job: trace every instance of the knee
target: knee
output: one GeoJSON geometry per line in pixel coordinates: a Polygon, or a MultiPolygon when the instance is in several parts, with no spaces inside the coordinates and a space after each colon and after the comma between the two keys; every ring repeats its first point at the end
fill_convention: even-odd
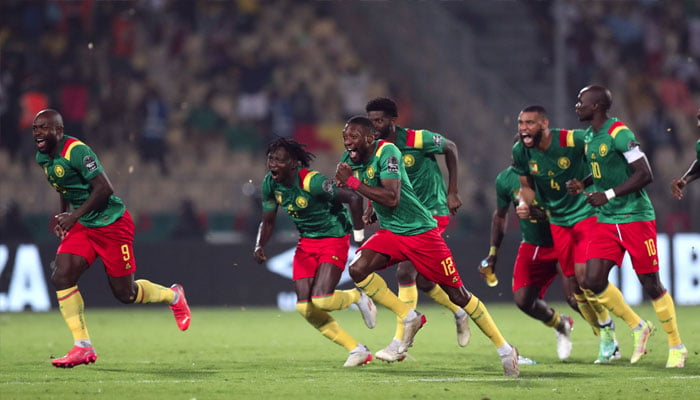
{"type": "Polygon", "coordinates": [[[430,292],[436,285],[437,284],[419,275],[415,278],[416,284],[419,290],[426,293],[430,292]]]}
{"type": "Polygon", "coordinates": [[[355,283],[363,281],[369,274],[366,263],[359,259],[349,266],[349,274],[355,283]]]}
{"type": "Polygon", "coordinates": [[[113,290],[113,294],[116,299],[122,303],[127,304],[131,304],[135,302],[137,295],[137,290],[134,288],[128,287],[123,289],[113,290]]]}
{"type": "Polygon", "coordinates": [[[400,263],[398,267],[396,272],[396,276],[397,280],[400,284],[405,284],[403,285],[410,284],[416,282],[416,273],[415,269],[412,265],[404,263],[400,263]]]}

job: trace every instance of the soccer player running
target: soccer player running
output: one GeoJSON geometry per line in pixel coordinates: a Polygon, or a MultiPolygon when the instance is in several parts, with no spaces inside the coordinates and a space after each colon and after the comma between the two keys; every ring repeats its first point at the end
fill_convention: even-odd
{"type": "MultiPolygon", "coordinates": [[[[683,198],[683,190],[688,183],[700,177],[700,138],[696,143],[696,160],[693,161],[685,174],[681,177],[672,181],[671,186],[671,192],[674,197],[679,200],[683,198]]],[[[697,120],[697,127],[700,128],[700,108],[699,108],[696,116],[697,120]]]]}
{"type": "MultiPolygon", "coordinates": [[[[522,238],[517,254],[513,270],[512,289],[516,305],[526,314],[554,329],[557,340],[557,354],[560,360],[566,360],[571,354],[572,344],[570,336],[574,320],[569,316],[560,313],[546,303],[544,295],[559,272],[557,254],[553,244],[546,210],[540,207],[541,200],[537,194],[529,210],[530,219],[519,219],[522,238]]],[[[484,260],[494,271],[498,260],[498,250],[503,240],[506,224],[506,217],[511,203],[515,209],[520,203],[520,179],[513,166],[510,166],[498,174],[495,181],[497,205],[492,217],[490,236],[490,247],[488,255],[484,260]]],[[[573,301],[571,307],[578,311],[577,303],[573,301]]],[[[487,279],[480,267],[479,272],[487,279]]],[[[567,295],[567,301],[572,299],[567,295]]]]}
{"type": "Polygon", "coordinates": [[[460,277],[452,255],[437,227],[437,223],[428,210],[418,199],[407,176],[400,151],[394,144],[383,140],[375,140],[375,130],[371,120],[360,115],[349,119],[343,131],[343,139],[346,150],[336,170],[336,182],[357,191],[371,201],[381,228],[361,246],[350,266],[350,274],[357,286],[378,302],[392,310],[404,322],[404,332],[398,349],[398,353],[405,353],[412,344],[415,335],[425,322],[425,317],[403,302],[389,290],[386,283],[376,271],[409,259],[424,278],[439,284],[453,302],[465,310],[496,347],[506,376],[519,376],[518,351],[504,339],[485,306],[478,298],[466,289],[460,277]]]}
{"type": "Polygon", "coordinates": [[[113,295],[123,303],[168,303],[174,314],[179,329],[186,330],[190,326],[191,315],[182,286],[177,283],[167,288],[144,279],[134,280],[136,265],[133,249],[134,225],[131,217],[122,200],[113,194],[113,187],[93,150],[80,140],[64,134],[63,118],[56,110],[46,109],[38,112],[33,121],[33,137],[37,148],[36,161],[43,169],[51,186],[60,194],[60,213],[56,215],[54,232],[61,239],[53,266],[51,280],[57,291],[59,308],[73,336],[75,346],[63,357],[52,360],[52,364],[57,367],[67,368],[95,362],[98,356],[89,337],[84,310],[84,302],[77,285],[78,280],[98,256],[103,261],[113,295]]]}
{"type": "MultiPolygon", "coordinates": [[[[379,97],[369,101],[366,105],[367,116],[372,121],[380,139],[394,143],[401,151],[407,175],[420,202],[426,207],[437,222],[439,233],[443,233],[449,223],[449,216],[455,214],[462,203],[457,190],[458,172],[458,151],[455,143],[439,134],[431,131],[406,129],[395,124],[398,113],[396,104],[392,99],[379,97]],[[446,188],[435,154],[444,154],[448,175],[448,188],[446,188]]],[[[420,276],[410,261],[405,261],[398,264],[396,275],[398,283],[398,298],[415,309],[418,298],[417,286],[437,303],[449,309],[455,316],[458,345],[466,346],[470,339],[469,319],[465,311],[460,307],[450,301],[448,296],[440,286],[420,276]]],[[[398,346],[403,335],[403,322],[397,319],[397,326],[393,340],[387,347],[375,353],[377,358],[387,362],[402,361],[407,355],[398,352],[398,346]]]]}
{"type": "MultiPolygon", "coordinates": [[[[573,303],[569,297],[574,296],[580,313],[593,329],[594,333],[600,336],[599,354],[596,363],[606,363],[620,356],[615,336],[614,325],[607,309],[587,296],[581,289],[586,267],[586,250],[595,222],[595,210],[586,202],[585,195],[570,196],[567,191],[566,182],[573,179],[582,179],[590,173],[584,158],[583,130],[573,131],[550,129],[546,111],[542,106],[534,105],[522,110],[518,117],[518,128],[520,140],[514,144],[512,152],[514,163],[514,171],[520,175],[521,199],[516,211],[521,219],[530,219],[530,207],[534,201],[535,191],[541,196],[542,203],[550,212],[549,220],[553,243],[563,275],[563,285],[569,304],[573,303]]],[[[610,290],[619,293],[619,289],[610,283],[610,290]]]]}
{"type": "Polygon", "coordinates": [[[372,329],[376,323],[376,307],[368,296],[356,289],[348,290],[335,290],[345,268],[348,256],[352,226],[348,212],[342,203],[350,205],[354,228],[354,239],[359,243],[365,238],[362,217],[362,197],[349,190],[337,187],[334,182],[317,171],[309,169],[314,155],[306,151],[300,143],[290,139],[279,138],[269,144],[267,151],[267,166],[269,171],[262,182],[262,217],[253,254],[256,261],[261,263],[267,260],[264,248],[273,234],[278,207],[286,210],[298,229],[300,235],[293,261],[293,279],[297,296],[296,309],[308,322],[324,336],[348,350],[349,354],[344,367],[365,365],[373,359],[369,349],[346,332],[328,312],[347,308],[352,304],[357,304],[367,326],[372,329]]]}
{"type": "Polygon", "coordinates": [[[645,154],[641,150],[634,134],[621,120],[607,116],[613,100],[610,91],[602,86],[593,85],[584,88],[579,92],[575,110],[580,121],[587,121],[591,125],[585,130],[586,158],[590,165],[591,175],[583,181],[574,180],[567,187],[573,193],[583,193],[584,186],[594,185],[594,191],[585,192],[586,202],[596,208],[598,219],[587,251],[588,259],[583,286],[586,292],[626,322],[634,333],[634,348],[630,362],[637,363],[646,352],[647,341],[655,328],[650,321],[645,321],[626,304],[619,290],[609,290],[608,275],[614,265],[621,266],[625,252],[629,253],[633,267],[645,292],[652,300],[652,304],[668,340],[669,350],[666,368],[683,368],[688,352],[680,338],[673,299],[660,281],[656,240],[657,235],[654,208],[644,188],[653,180],[653,175],[645,154]]]}

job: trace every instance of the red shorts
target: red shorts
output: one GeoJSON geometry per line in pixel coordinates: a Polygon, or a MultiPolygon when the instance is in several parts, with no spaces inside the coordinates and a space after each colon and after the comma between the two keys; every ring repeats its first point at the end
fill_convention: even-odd
{"type": "Polygon", "coordinates": [[[584,264],[587,260],[586,253],[589,241],[593,235],[593,230],[596,225],[597,218],[593,216],[580,221],[572,226],[568,227],[560,226],[550,223],[550,228],[552,235],[555,250],[558,254],[558,258],[564,277],[575,275],[574,264],[579,263],[584,264]]]}
{"type": "Polygon", "coordinates": [[[78,222],[69,230],[57,249],[57,254],[66,253],[74,254],[85,258],[90,266],[99,255],[103,263],[107,274],[113,277],[120,277],[132,274],[136,271],[136,262],[133,251],[134,229],[134,223],[129,213],[126,209],[124,214],[113,223],[103,227],[86,227],[78,222]]]}
{"type": "Polygon", "coordinates": [[[525,242],[521,242],[518,251],[514,267],[512,288],[513,292],[523,287],[531,286],[540,288],[539,298],[544,298],[544,295],[558,273],[557,266],[558,258],[554,247],[547,247],[537,246],[525,242]]]}
{"type": "Polygon", "coordinates": [[[597,223],[595,235],[591,238],[588,248],[587,255],[589,259],[605,259],[614,261],[617,265],[621,267],[625,251],[629,253],[632,265],[636,273],[641,274],[659,272],[659,265],[656,243],[657,233],[655,220],[619,224],[597,223]]]}
{"type": "Polygon", "coordinates": [[[407,260],[411,261],[419,273],[432,282],[453,287],[461,287],[463,283],[460,277],[451,252],[439,232],[439,228],[434,228],[426,232],[416,235],[408,236],[398,235],[382,228],[369,238],[358,250],[367,249],[389,256],[388,266],[407,260]]]}
{"type": "Polygon", "coordinates": [[[450,220],[449,221],[450,216],[433,216],[433,217],[437,222],[438,226],[437,227],[439,234],[442,235],[446,229],[449,224],[450,220]]]}
{"type": "Polygon", "coordinates": [[[318,266],[323,263],[331,263],[344,271],[347,262],[350,243],[349,235],[337,238],[332,237],[326,238],[301,238],[298,242],[293,261],[293,281],[305,278],[311,278],[315,277],[318,266]]]}

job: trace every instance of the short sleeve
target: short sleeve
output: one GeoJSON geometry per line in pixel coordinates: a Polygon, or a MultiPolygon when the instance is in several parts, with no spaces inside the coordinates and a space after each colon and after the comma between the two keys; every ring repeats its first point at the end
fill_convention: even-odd
{"type": "Polygon", "coordinates": [[[91,180],[103,172],[103,168],[100,163],[98,158],[91,148],[84,144],[79,144],[71,149],[67,158],[72,168],[79,172],[82,177],[88,181],[91,180]]]}

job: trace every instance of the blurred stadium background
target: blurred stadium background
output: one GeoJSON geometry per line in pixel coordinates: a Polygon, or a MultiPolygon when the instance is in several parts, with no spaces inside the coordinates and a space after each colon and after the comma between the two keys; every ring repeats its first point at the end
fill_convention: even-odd
{"type": "MultiPolygon", "coordinates": [[[[294,1],[290,0],[184,1],[4,1],[0,3],[0,242],[56,243],[47,230],[48,217],[58,209],[58,200],[35,163],[30,124],[37,110],[52,106],[63,113],[67,133],[85,140],[97,153],[116,189],[137,221],[137,242],[160,242],[193,233],[210,241],[252,245],[259,218],[259,184],[265,173],[264,145],[276,135],[294,137],[318,155],[314,167],[331,175],[342,149],[341,127],[348,116],[364,113],[365,101],[377,96],[393,97],[399,105],[400,125],[437,131],[457,142],[460,152],[460,191],[464,205],[450,227],[453,237],[472,238],[485,249],[495,197],[493,184],[496,174],[510,163],[510,147],[518,111],[529,104],[542,104],[550,111],[551,127],[583,127],[572,112],[578,90],[591,82],[606,85],[613,91],[613,115],[620,117],[635,131],[652,163],[656,181],[647,188],[656,208],[659,231],[670,235],[679,232],[700,232],[700,184],[690,184],[684,201],[674,201],[669,194],[669,180],[682,174],[695,156],[694,146],[698,133],[694,117],[700,102],[700,3],[696,0],[577,1],[573,0],[511,1],[294,1]]],[[[281,215],[277,238],[294,241],[293,225],[281,215]]],[[[517,231],[517,222],[511,214],[510,228],[517,231]]]]}

